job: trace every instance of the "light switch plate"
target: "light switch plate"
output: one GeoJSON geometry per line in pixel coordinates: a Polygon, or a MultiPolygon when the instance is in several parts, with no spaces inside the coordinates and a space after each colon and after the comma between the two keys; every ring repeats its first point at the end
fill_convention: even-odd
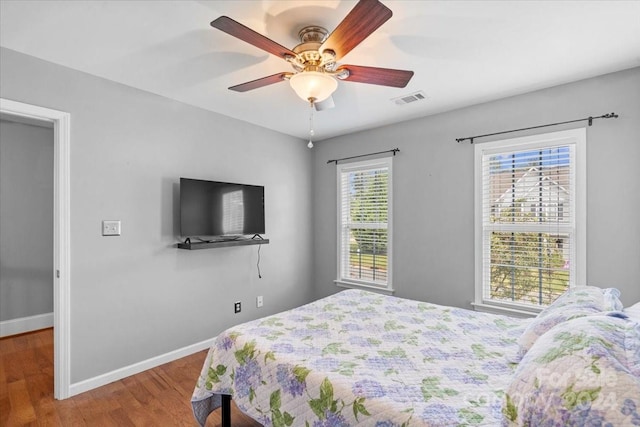
{"type": "Polygon", "coordinates": [[[121,220],[103,220],[102,223],[102,236],[121,236],[121,220]]]}

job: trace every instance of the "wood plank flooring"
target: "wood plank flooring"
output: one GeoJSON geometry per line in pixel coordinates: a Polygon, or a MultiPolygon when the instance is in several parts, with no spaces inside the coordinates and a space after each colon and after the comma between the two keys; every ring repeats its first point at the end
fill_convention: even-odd
{"type": "MultiPolygon", "coordinates": [[[[53,395],[53,329],[46,329],[29,333],[0,339],[0,426],[71,426],[75,427],[130,426],[197,426],[191,411],[190,398],[206,355],[205,351],[198,353],[64,400],[54,400],[53,395]]],[[[232,403],[232,427],[261,427],[258,423],[243,414],[232,403]]],[[[206,427],[220,427],[220,410],[209,415],[206,427]]]]}

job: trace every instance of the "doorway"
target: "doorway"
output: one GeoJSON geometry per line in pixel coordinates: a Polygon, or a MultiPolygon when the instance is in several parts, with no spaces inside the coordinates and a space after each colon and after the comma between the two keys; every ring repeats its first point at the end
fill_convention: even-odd
{"type": "Polygon", "coordinates": [[[53,259],[53,125],[49,122],[31,121],[0,114],[0,337],[20,334],[53,326],[53,278],[51,274],[53,259]]]}
{"type": "Polygon", "coordinates": [[[53,152],[54,161],[53,168],[53,268],[51,272],[53,279],[54,370],[54,397],[59,400],[69,397],[70,380],[69,311],[70,265],[70,154],[70,114],[60,111],[0,98],[0,116],[24,122],[43,123],[53,126],[54,143],[53,152]]]}

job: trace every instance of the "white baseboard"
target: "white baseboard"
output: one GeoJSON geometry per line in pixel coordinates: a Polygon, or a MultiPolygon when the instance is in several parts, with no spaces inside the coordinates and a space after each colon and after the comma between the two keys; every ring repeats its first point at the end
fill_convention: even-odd
{"type": "MultiPolygon", "coordinates": [[[[71,384],[69,390],[69,397],[82,393],[136,374],[164,364],[209,348],[216,338],[212,338],[207,340],[148,359],[95,377],[75,383],[71,384]]],[[[198,378],[194,378],[194,387],[197,379],[198,378]]]]}
{"type": "Polygon", "coordinates": [[[42,314],[3,321],[0,322],[0,338],[4,337],[28,332],[51,327],[54,327],[54,320],[53,313],[42,314]]]}

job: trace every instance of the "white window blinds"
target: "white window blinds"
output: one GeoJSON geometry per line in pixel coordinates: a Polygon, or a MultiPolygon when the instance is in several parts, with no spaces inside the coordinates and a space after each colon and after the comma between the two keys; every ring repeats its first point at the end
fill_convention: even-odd
{"type": "Polygon", "coordinates": [[[391,253],[391,229],[390,225],[391,201],[391,157],[374,161],[351,163],[338,166],[338,282],[390,289],[391,253]]]}
{"type": "Polygon", "coordinates": [[[577,285],[578,267],[585,269],[576,245],[585,243],[578,238],[578,209],[584,210],[576,202],[582,184],[576,172],[578,165],[576,130],[482,145],[476,159],[479,172],[477,176],[477,204],[481,217],[481,241],[476,243],[480,265],[481,295],[476,295],[476,302],[494,302],[536,307],[548,305],[570,287],[577,285]]]}

